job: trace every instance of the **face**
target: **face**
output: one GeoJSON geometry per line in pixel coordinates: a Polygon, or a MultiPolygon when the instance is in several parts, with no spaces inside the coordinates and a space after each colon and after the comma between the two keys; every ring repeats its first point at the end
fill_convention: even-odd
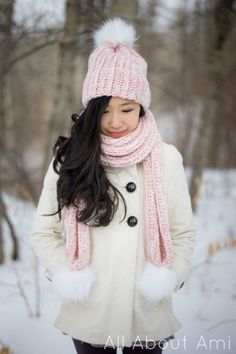
{"type": "Polygon", "coordinates": [[[138,126],[139,120],[140,105],[136,102],[132,100],[129,100],[118,97],[112,97],[109,102],[109,103],[102,116],[101,121],[101,132],[105,135],[115,138],[119,138],[120,137],[128,134],[138,126]]]}

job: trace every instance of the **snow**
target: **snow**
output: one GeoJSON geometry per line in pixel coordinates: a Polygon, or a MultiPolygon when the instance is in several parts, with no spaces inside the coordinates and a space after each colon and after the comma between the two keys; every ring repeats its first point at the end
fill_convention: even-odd
{"type": "MultiPolygon", "coordinates": [[[[236,286],[235,271],[236,265],[235,248],[224,247],[225,242],[236,238],[235,208],[236,202],[236,170],[221,171],[207,170],[204,173],[198,208],[194,218],[194,223],[196,227],[196,245],[192,259],[192,275],[183,288],[173,295],[173,301],[174,313],[182,325],[181,329],[175,333],[175,339],[166,344],[167,348],[162,351],[167,354],[175,352],[182,353],[236,353],[236,309],[235,305],[236,297],[236,286]],[[221,249],[210,257],[208,255],[208,245],[220,240],[221,249]]],[[[70,337],[52,326],[59,311],[60,305],[59,300],[53,292],[50,283],[45,277],[40,266],[40,288],[39,292],[40,296],[36,296],[35,281],[36,269],[38,261],[33,252],[29,243],[29,238],[34,216],[34,208],[31,204],[16,199],[4,194],[4,199],[7,204],[11,219],[15,227],[20,247],[21,260],[14,262],[10,260],[12,245],[9,240],[7,225],[3,225],[6,259],[6,263],[0,267],[0,340],[16,354],[56,354],[75,353],[74,345],[70,337]],[[36,316],[37,308],[40,308],[40,316],[36,316]],[[23,289],[26,301],[19,290],[23,289]],[[36,305],[39,300],[41,305],[36,305]],[[20,287],[16,283],[20,281],[20,287]]],[[[190,170],[186,168],[186,176],[190,176],[190,170]]]]}

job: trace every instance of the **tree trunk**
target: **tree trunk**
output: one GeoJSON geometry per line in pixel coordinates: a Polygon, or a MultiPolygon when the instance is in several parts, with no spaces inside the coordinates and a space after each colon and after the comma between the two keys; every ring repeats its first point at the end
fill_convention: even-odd
{"type": "MultiPolygon", "coordinates": [[[[0,98],[0,122],[1,142],[0,147],[1,151],[5,150],[7,144],[6,139],[6,108],[5,110],[6,81],[5,70],[7,66],[7,62],[11,52],[12,44],[12,21],[13,16],[14,0],[0,0],[0,25],[1,29],[0,36],[0,98]]],[[[9,226],[9,221],[10,221],[2,195],[4,186],[3,187],[2,179],[3,173],[1,174],[0,189],[0,224],[0,264],[4,263],[5,256],[4,253],[4,243],[2,222],[5,220],[9,226]]],[[[10,236],[12,237],[13,245],[13,256],[15,260],[18,255],[18,245],[17,240],[15,236],[14,230],[10,229],[10,236]]],[[[4,157],[1,153],[0,158],[0,170],[4,172],[4,157]]]]}
{"type": "Polygon", "coordinates": [[[204,107],[201,116],[197,137],[195,142],[195,146],[193,154],[193,160],[192,173],[190,185],[190,192],[192,199],[192,206],[194,211],[196,209],[202,177],[203,170],[206,165],[210,150],[215,147],[216,142],[214,137],[219,134],[215,131],[220,128],[217,124],[217,113],[219,102],[220,93],[224,82],[224,72],[222,66],[222,54],[231,29],[233,24],[233,12],[234,0],[228,1],[217,0],[215,1],[211,10],[211,18],[207,17],[206,20],[206,39],[208,52],[206,53],[207,67],[207,81],[208,86],[206,90],[207,93],[203,102],[204,107]]]}
{"type": "Polygon", "coordinates": [[[75,86],[76,82],[74,77],[76,70],[76,65],[78,65],[79,50],[82,52],[81,57],[81,62],[83,61],[84,51],[83,47],[86,46],[84,38],[81,34],[78,40],[78,33],[86,33],[86,30],[90,22],[88,22],[89,14],[93,13],[93,1],[87,2],[87,4],[82,1],[74,0],[67,0],[66,5],[66,17],[63,35],[58,50],[58,64],[57,85],[55,91],[52,113],[49,122],[48,131],[45,143],[45,154],[42,172],[44,174],[53,156],[52,150],[58,136],[66,133],[70,125],[70,116],[77,107],[75,100],[75,86]],[[87,7],[90,3],[90,8],[87,7]]]}

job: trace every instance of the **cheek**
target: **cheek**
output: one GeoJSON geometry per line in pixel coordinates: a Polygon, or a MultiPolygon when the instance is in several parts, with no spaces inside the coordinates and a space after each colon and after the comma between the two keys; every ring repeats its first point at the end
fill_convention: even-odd
{"type": "Polygon", "coordinates": [[[130,125],[133,127],[131,128],[136,128],[138,126],[139,122],[139,117],[137,114],[133,116],[130,122],[130,125]]]}
{"type": "Polygon", "coordinates": [[[101,129],[105,128],[106,124],[106,120],[103,118],[102,118],[100,123],[100,127],[101,129]]]}

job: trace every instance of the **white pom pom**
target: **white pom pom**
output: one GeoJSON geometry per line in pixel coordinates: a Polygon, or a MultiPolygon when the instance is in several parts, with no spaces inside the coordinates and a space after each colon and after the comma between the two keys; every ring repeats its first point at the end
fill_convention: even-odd
{"type": "Polygon", "coordinates": [[[54,291],[58,294],[60,298],[66,301],[82,301],[88,298],[95,280],[95,275],[92,269],[88,266],[79,271],[73,271],[62,265],[61,267],[53,276],[52,280],[52,284],[54,291]]]}
{"type": "Polygon", "coordinates": [[[170,296],[174,291],[177,285],[177,275],[174,270],[166,266],[157,267],[153,265],[153,264],[149,262],[145,262],[144,269],[142,273],[140,278],[137,283],[140,293],[146,298],[147,302],[153,303],[158,302],[164,297],[170,296]]]}
{"type": "Polygon", "coordinates": [[[122,19],[118,17],[116,17],[111,20],[109,20],[103,23],[103,24],[99,29],[95,31],[93,36],[96,48],[101,47],[103,44],[108,43],[116,44],[121,43],[130,47],[133,47],[134,41],[138,38],[135,38],[136,34],[135,27],[127,23],[122,19]]]}

